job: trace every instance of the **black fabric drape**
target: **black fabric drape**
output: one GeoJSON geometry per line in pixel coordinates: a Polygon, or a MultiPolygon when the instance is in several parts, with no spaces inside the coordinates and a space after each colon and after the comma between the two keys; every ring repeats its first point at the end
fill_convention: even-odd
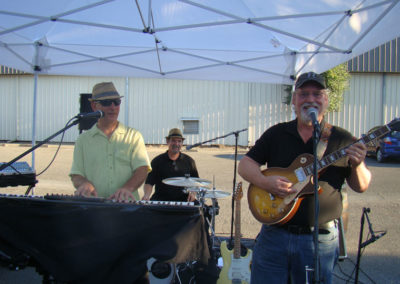
{"type": "Polygon", "coordinates": [[[48,200],[43,198],[22,196],[0,196],[0,249],[12,257],[23,253],[31,257],[38,266],[57,280],[70,283],[131,283],[143,272],[142,268],[147,259],[152,257],[177,263],[193,260],[197,260],[206,263],[209,257],[202,213],[198,207],[180,206],[158,206],[114,203],[108,202],[82,202],[63,200],[48,200]]]}

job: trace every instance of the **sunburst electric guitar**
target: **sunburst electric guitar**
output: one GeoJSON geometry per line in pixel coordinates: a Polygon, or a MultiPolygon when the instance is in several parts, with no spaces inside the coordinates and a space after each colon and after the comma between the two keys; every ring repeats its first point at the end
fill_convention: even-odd
{"type": "MultiPolygon", "coordinates": [[[[248,197],[249,207],[253,215],[259,222],[270,225],[275,224],[283,224],[289,221],[297,211],[304,196],[305,195],[314,193],[314,187],[311,181],[313,173],[313,166],[314,156],[310,154],[304,154],[297,157],[288,168],[269,168],[263,171],[264,176],[284,176],[293,183],[293,188],[296,189],[296,192],[284,198],[277,197],[258,187],[250,184],[248,192],[248,197]]],[[[396,118],[386,125],[364,136],[353,143],[361,142],[365,144],[385,135],[394,130],[399,130],[400,126],[400,119],[396,118]]],[[[345,150],[351,145],[348,146],[325,156],[317,162],[317,169],[318,173],[330,165],[336,162],[340,159],[346,156],[345,150]]]]}
{"type": "Polygon", "coordinates": [[[234,193],[235,205],[236,205],[235,212],[235,227],[234,246],[233,251],[228,249],[226,240],[222,242],[220,247],[221,253],[223,260],[223,267],[221,271],[218,279],[217,284],[225,284],[229,283],[240,284],[246,284],[250,283],[250,264],[252,257],[252,251],[248,248],[246,255],[242,257],[241,254],[241,247],[240,218],[241,210],[240,201],[243,196],[242,187],[242,182],[239,182],[234,193]]]}

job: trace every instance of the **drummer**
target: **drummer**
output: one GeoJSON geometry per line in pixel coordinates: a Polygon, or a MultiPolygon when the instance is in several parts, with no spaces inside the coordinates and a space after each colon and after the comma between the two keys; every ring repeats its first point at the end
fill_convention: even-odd
{"type": "Polygon", "coordinates": [[[189,201],[191,202],[195,200],[195,193],[191,192],[189,193],[185,192],[184,187],[179,187],[171,185],[165,184],[161,180],[174,177],[190,177],[197,178],[199,177],[195,161],[189,156],[180,152],[183,145],[184,138],[180,129],[176,128],[172,128],[166,138],[168,149],[165,153],[161,154],[154,158],[151,162],[152,171],[148,175],[144,187],[144,195],[141,200],[173,201],[189,201]],[[151,195],[153,190],[155,184],[155,191],[153,195],[151,195]]]}

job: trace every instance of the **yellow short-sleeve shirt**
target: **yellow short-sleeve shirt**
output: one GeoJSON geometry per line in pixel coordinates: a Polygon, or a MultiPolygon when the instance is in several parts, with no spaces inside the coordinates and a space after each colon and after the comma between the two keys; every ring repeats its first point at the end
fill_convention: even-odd
{"type": "MultiPolygon", "coordinates": [[[[76,174],[83,176],[87,179],[95,186],[98,196],[106,198],[113,194],[116,190],[124,185],[138,167],[147,166],[149,172],[151,169],[149,159],[143,138],[140,132],[132,128],[126,126],[119,122],[118,126],[115,130],[110,138],[109,138],[95,125],[89,130],[81,134],[76,141],[74,151],[73,161],[70,175],[76,174]]],[[[135,190],[134,195],[137,200],[139,200],[139,194],[135,190]]]]}

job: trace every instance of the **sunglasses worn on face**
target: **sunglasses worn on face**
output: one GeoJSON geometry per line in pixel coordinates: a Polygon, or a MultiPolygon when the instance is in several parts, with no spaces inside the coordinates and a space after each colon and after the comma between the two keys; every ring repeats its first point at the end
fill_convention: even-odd
{"type": "Polygon", "coordinates": [[[107,107],[112,105],[110,104],[114,103],[115,106],[119,106],[121,103],[121,99],[105,99],[107,100],[103,100],[95,101],[101,104],[102,106],[107,107]]]}

